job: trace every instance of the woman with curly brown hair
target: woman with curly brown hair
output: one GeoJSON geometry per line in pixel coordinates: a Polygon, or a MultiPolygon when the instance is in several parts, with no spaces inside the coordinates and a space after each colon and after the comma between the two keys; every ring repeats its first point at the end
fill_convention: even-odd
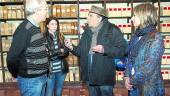
{"type": "Polygon", "coordinates": [[[63,35],[62,34],[59,29],[59,22],[57,18],[55,17],[51,17],[47,18],[45,27],[46,29],[44,34],[46,38],[47,43],[47,47],[49,55],[49,59],[50,65],[48,77],[47,84],[46,92],[46,96],[54,96],[54,92],[56,94],[55,96],[62,96],[62,90],[64,83],[66,75],[68,71],[68,64],[65,59],[68,55],[69,52],[68,51],[65,47],[63,43],[64,39],[63,35]]]}

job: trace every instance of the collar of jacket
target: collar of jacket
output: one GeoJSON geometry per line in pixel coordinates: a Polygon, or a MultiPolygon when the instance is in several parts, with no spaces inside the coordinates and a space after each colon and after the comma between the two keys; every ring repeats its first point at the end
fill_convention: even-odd
{"type": "Polygon", "coordinates": [[[94,33],[99,32],[101,28],[103,25],[103,21],[101,21],[99,25],[96,27],[90,27],[91,31],[94,33]]]}
{"type": "MultiPolygon", "coordinates": [[[[112,24],[110,23],[109,23],[107,18],[103,20],[103,24],[99,31],[100,33],[101,31],[102,30],[107,31],[109,24],[112,24]]],[[[84,30],[86,33],[87,34],[91,36],[92,36],[93,33],[92,32],[91,28],[88,26],[87,25],[84,29],[84,30]]]]}

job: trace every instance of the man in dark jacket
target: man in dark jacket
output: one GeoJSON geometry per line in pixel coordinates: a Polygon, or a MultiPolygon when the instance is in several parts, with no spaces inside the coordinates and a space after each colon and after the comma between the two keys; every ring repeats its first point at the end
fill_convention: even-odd
{"type": "Polygon", "coordinates": [[[80,42],[77,46],[72,45],[71,41],[67,39],[66,41],[65,39],[65,44],[70,50],[73,54],[79,57],[80,57],[80,64],[81,78],[82,80],[87,82],[89,90],[90,96],[113,96],[113,87],[115,83],[115,76],[116,70],[114,65],[112,59],[116,57],[120,57],[124,56],[125,50],[127,45],[122,33],[121,32],[119,28],[109,22],[108,23],[107,15],[107,11],[102,8],[96,6],[92,6],[90,10],[88,15],[87,20],[88,25],[84,28],[84,32],[82,35],[80,42]]]}

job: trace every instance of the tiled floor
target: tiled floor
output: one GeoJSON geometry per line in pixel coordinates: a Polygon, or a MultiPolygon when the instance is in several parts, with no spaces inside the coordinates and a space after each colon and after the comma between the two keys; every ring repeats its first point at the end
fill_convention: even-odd
{"type": "MultiPolygon", "coordinates": [[[[9,89],[7,90],[6,88],[5,90],[0,89],[0,96],[21,96],[19,95],[19,91],[14,89],[9,89]]],[[[116,93],[115,96],[127,96],[127,90],[124,89],[116,89],[116,93]]],[[[169,90],[170,90],[170,88],[166,89],[166,95],[165,96],[170,96],[170,91],[169,90]],[[168,93],[169,92],[169,93],[168,93]]],[[[70,96],[78,96],[78,95],[70,95],[70,96]]],[[[69,95],[63,95],[63,96],[69,96],[69,95]]],[[[85,96],[85,95],[79,95],[79,96],[85,96]]],[[[75,92],[76,93],[76,92],[75,92]]],[[[73,93],[74,94],[74,93],[73,93]]]]}
{"type": "MultiPolygon", "coordinates": [[[[0,96],[21,96],[19,95],[19,91],[18,90],[10,89],[10,90],[0,90],[0,96]]],[[[128,96],[126,95],[126,92],[123,92],[121,90],[119,91],[120,92],[115,94],[115,96],[128,96]]],[[[76,93],[75,91],[72,95],[62,95],[62,96],[78,96],[78,95],[75,95],[74,93],[76,93]],[[74,95],[73,95],[74,94],[74,95]]],[[[79,96],[85,96],[85,95],[79,95],[79,96]]],[[[71,94],[71,93],[70,93],[71,94]]]]}
{"type": "MultiPolygon", "coordinates": [[[[64,87],[63,94],[62,96],[88,96],[88,92],[86,87],[83,87],[79,85],[80,86],[75,85],[77,86],[73,86],[69,85],[70,86],[65,87],[67,86],[64,87]]],[[[0,96],[20,96],[19,93],[19,91],[16,85],[15,86],[13,85],[5,85],[4,88],[1,86],[0,87],[0,96]]],[[[114,90],[115,96],[127,96],[127,92],[128,94],[127,90],[123,87],[116,86],[116,88],[114,88],[114,90]]],[[[165,88],[166,95],[164,96],[170,96],[170,88],[169,84],[170,86],[170,81],[169,81],[164,85],[166,85],[165,88]]]]}
{"type": "MultiPolygon", "coordinates": [[[[63,93],[63,95],[61,96],[88,96],[88,91],[86,86],[84,85],[79,84],[77,85],[78,84],[68,85],[67,83],[67,86],[64,86],[63,93]]],[[[21,96],[19,95],[19,91],[16,84],[17,83],[12,83],[14,84],[11,84],[0,86],[0,96],[21,96]]],[[[127,96],[127,90],[124,88],[114,88],[114,90],[115,96],[127,96]]]]}
{"type": "Polygon", "coordinates": [[[9,90],[0,90],[0,96],[20,96],[19,93],[19,91],[17,90],[11,89],[9,90]]]}
{"type": "MultiPolygon", "coordinates": [[[[20,96],[19,93],[19,91],[17,90],[0,90],[0,96],[20,96]]],[[[123,94],[118,93],[114,95],[117,96],[128,96],[123,94]]],[[[65,96],[70,96],[68,95],[62,95],[65,96]]],[[[80,96],[81,96],[81,95],[80,94],[80,96]]],[[[84,95],[83,94],[83,96],[84,96],[84,95]]]]}

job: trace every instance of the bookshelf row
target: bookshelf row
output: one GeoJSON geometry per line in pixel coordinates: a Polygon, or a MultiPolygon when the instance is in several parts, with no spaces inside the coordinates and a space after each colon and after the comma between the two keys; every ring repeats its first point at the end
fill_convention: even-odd
{"type": "Polygon", "coordinates": [[[5,6],[0,6],[0,11],[1,15],[0,13],[0,18],[7,19],[12,19],[10,18],[15,19],[24,18],[24,6],[22,5],[7,5],[5,6]]]}
{"type": "MultiPolygon", "coordinates": [[[[79,35],[77,26],[79,26],[77,21],[75,20],[69,20],[71,21],[65,20],[65,21],[63,20],[61,21],[60,22],[60,31],[64,33],[62,34],[78,35],[78,33],[79,35]]],[[[17,27],[20,23],[22,21],[6,21],[8,22],[4,22],[0,23],[0,31],[2,36],[9,35],[13,35],[14,32],[17,27]]],[[[118,19],[117,18],[117,23],[115,19],[109,19],[109,21],[116,24],[116,26],[118,26],[121,30],[122,32],[126,34],[127,33],[131,33],[132,31],[131,25],[130,23],[126,23],[127,21],[128,20],[118,19]]],[[[160,31],[163,33],[170,33],[170,20],[169,23],[161,23],[160,26],[160,31]]],[[[85,26],[86,20],[82,20],[84,19],[80,20],[80,35],[81,33],[82,35],[84,24],[85,26]]],[[[44,30],[44,26],[46,25],[43,24],[39,27],[43,28],[41,29],[44,30]]]]}
{"type": "MultiPolygon", "coordinates": [[[[78,13],[80,18],[83,17],[87,17],[89,9],[90,9],[91,4],[79,4],[79,10],[77,4],[55,4],[53,5],[49,5],[49,12],[52,12],[52,16],[61,17],[70,17],[68,18],[74,17],[78,17],[78,13]]],[[[128,18],[126,17],[131,17],[132,13],[132,11],[131,6],[127,5],[127,3],[123,3],[119,4],[119,3],[114,4],[112,3],[108,3],[107,5],[106,3],[106,8],[108,11],[108,16],[111,17],[123,17],[128,18]],[[120,7],[121,6],[123,7],[120,7]]],[[[0,17],[4,19],[8,19],[13,18],[17,19],[18,18],[24,18],[24,6],[22,5],[6,5],[4,6],[0,6],[0,17]]],[[[160,16],[170,16],[170,7],[169,5],[167,6],[162,6],[160,12],[161,13],[160,16]]],[[[98,4],[94,4],[92,5],[102,6],[102,4],[100,4],[96,3],[98,4]]],[[[134,6],[138,4],[137,2],[134,6]]]]}

